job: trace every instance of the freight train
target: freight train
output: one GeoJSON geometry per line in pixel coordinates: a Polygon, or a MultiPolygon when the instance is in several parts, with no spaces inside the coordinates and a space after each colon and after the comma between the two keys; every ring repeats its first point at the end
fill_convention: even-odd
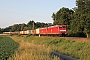
{"type": "Polygon", "coordinates": [[[64,24],[59,24],[57,25],[48,27],[35,29],[33,30],[20,31],[14,32],[2,32],[5,34],[17,34],[28,35],[26,34],[33,35],[58,35],[56,36],[62,35],[66,35],[67,31],[66,29],[66,25],[64,24]]]}

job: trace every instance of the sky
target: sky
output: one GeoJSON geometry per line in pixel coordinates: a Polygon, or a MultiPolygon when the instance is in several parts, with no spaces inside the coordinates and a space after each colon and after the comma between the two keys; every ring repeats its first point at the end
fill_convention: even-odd
{"type": "Polygon", "coordinates": [[[75,1],[77,0],[0,0],[0,28],[4,28],[15,24],[27,23],[26,24],[31,20],[35,21],[36,22],[42,22],[49,23],[53,23],[52,17],[51,17],[53,12],[54,14],[56,12],[63,7],[70,8],[71,9],[75,7],[76,6],[76,2],[75,1]]]}

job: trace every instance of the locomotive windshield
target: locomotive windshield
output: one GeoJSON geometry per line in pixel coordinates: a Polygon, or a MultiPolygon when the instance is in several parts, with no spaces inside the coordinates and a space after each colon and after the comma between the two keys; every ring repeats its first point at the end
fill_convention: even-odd
{"type": "Polygon", "coordinates": [[[66,28],[66,26],[59,26],[59,28],[66,28]]]}

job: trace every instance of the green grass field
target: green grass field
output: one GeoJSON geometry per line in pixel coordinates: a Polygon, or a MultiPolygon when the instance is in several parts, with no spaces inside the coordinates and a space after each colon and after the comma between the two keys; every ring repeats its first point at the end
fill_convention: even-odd
{"type": "Polygon", "coordinates": [[[17,38],[15,37],[20,38],[25,41],[31,43],[39,45],[45,45],[43,46],[48,47],[48,45],[51,49],[52,50],[59,52],[66,55],[71,56],[75,58],[77,58],[81,60],[89,60],[90,56],[90,42],[81,42],[70,40],[63,38],[56,38],[46,37],[48,38],[44,37],[40,37],[28,36],[15,36],[13,37],[17,38]]]}
{"type": "Polygon", "coordinates": [[[12,56],[17,48],[18,48],[19,44],[13,40],[9,37],[4,36],[0,36],[0,60],[6,60],[11,56],[12,56]]]}

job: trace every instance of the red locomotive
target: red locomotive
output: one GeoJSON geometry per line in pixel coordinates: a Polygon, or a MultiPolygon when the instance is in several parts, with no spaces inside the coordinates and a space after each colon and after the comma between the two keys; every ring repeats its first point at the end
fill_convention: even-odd
{"type": "Polygon", "coordinates": [[[40,28],[40,34],[43,35],[65,35],[66,33],[66,25],[64,24],[61,24],[57,25],[44,28],[40,28]]]}
{"type": "Polygon", "coordinates": [[[12,32],[4,32],[5,35],[5,33],[8,34],[21,34],[25,35],[23,34],[27,35],[25,34],[38,35],[66,35],[67,31],[66,29],[66,25],[64,24],[59,24],[57,25],[48,27],[35,29],[36,30],[30,30],[24,31],[12,32]]]}

